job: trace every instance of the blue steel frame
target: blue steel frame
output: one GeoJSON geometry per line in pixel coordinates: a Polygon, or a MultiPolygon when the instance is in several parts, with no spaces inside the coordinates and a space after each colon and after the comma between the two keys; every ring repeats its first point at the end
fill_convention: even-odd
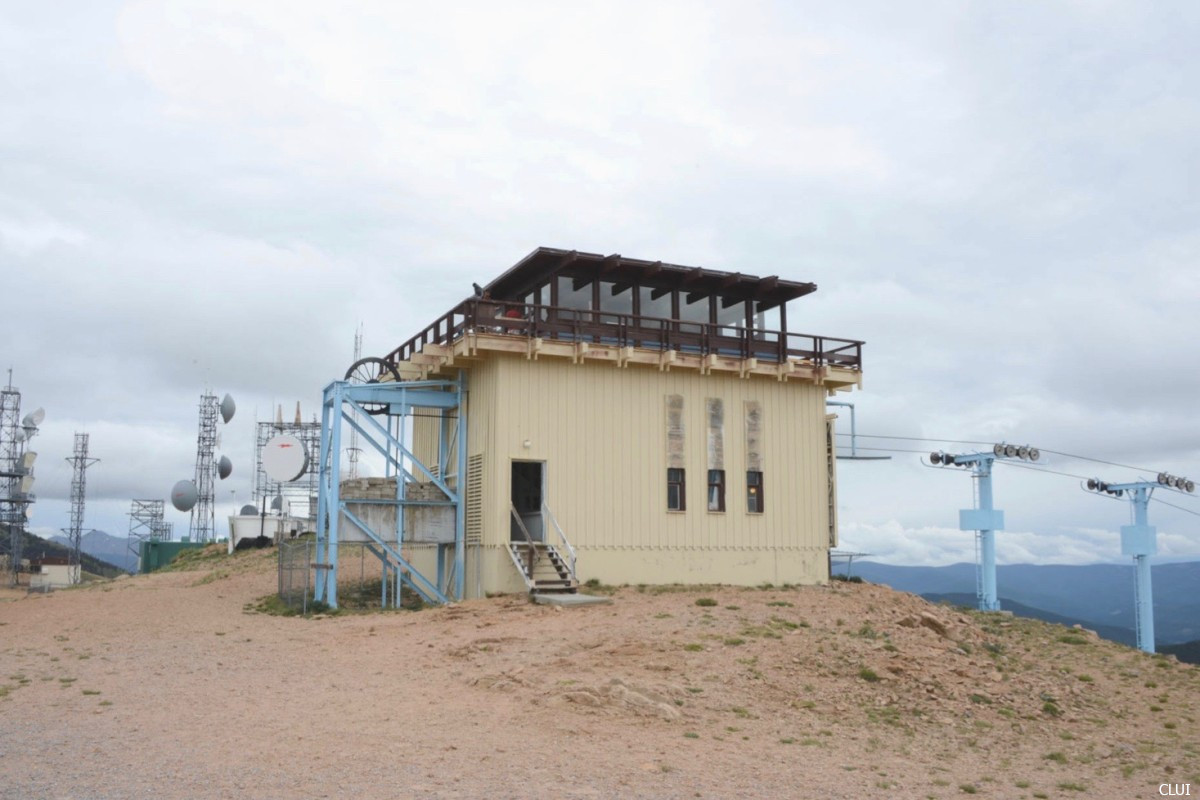
{"type": "Polygon", "coordinates": [[[997,592],[995,551],[995,531],[1004,529],[1004,512],[993,507],[992,479],[992,466],[999,457],[992,453],[974,453],[951,456],[953,463],[972,468],[973,475],[978,481],[978,492],[976,508],[959,510],[960,531],[977,531],[979,536],[979,583],[977,591],[977,604],[980,611],[999,611],[1000,607],[997,592]]]}
{"type": "Polygon", "coordinates": [[[338,527],[343,517],[367,536],[369,549],[380,559],[383,577],[381,602],[387,603],[389,583],[393,586],[392,605],[399,605],[401,586],[408,586],[427,602],[443,604],[463,598],[465,573],[465,466],[467,458],[467,425],[465,416],[466,376],[461,370],[457,379],[354,385],[337,380],[324,389],[322,409],[314,600],[337,608],[338,527]],[[393,501],[351,499],[356,504],[374,503],[396,505],[395,546],[346,508],[347,501],[339,497],[343,422],[356,431],[364,445],[376,449],[386,460],[388,472],[397,476],[397,498],[393,501]],[[437,545],[437,574],[432,581],[401,555],[404,538],[404,507],[411,505],[452,506],[455,510],[455,543],[437,545]],[[435,473],[403,444],[404,419],[417,409],[438,409],[442,416],[438,431],[439,473],[435,473]],[[433,482],[448,497],[446,501],[406,501],[405,484],[419,480],[405,465],[408,461],[424,479],[433,482]],[[387,426],[381,424],[364,410],[364,405],[387,405],[387,426]],[[451,447],[455,447],[456,473],[444,474],[451,447]],[[447,550],[453,548],[453,576],[446,575],[447,550]],[[392,434],[393,421],[398,417],[400,438],[392,434]]]}
{"type": "Polygon", "coordinates": [[[1155,481],[1136,481],[1127,483],[1106,485],[1108,490],[1128,492],[1133,511],[1134,524],[1121,526],[1120,530],[1122,554],[1133,556],[1135,568],[1135,611],[1138,649],[1148,653],[1156,653],[1150,562],[1148,558],[1157,552],[1156,528],[1148,524],[1148,503],[1155,489],[1161,486],[1155,481]]]}

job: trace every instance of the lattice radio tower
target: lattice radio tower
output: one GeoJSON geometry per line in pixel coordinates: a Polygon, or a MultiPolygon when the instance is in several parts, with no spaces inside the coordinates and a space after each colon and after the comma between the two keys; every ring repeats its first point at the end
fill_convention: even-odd
{"type": "Polygon", "coordinates": [[[129,513],[130,521],[127,540],[128,549],[140,562],[141,552],[141,542],[148,540],[156,540],[169,541],[171,537],[171,523],[164,523],[164,510],[165,504],[163,500],[133,499],[129,513]]]}
{"type": "Polygon", "coordinates": [[[65,460],[72,464],[73,474],[71,488],[70,527],[64,530],[69,540],[68,577],[72,584],[81,582],[81,545],[85,507],[86,487],[86,469],[100,460],[88,456],[89,433],[75,433],[73,456],[65,460]]]}
{"type": "Polygon", "coordinates": [[[201,396],[199,410],[199,428],[194,481],[197,494],[197,501],[191,512],[189,532],[192,541],[201,542],[209,542],[214,536],[215,531],[214,484],[214,455],[217,444],[217,422],[219,411],[219,400],[214,394],[207,392],[201,396]]]}
{"type": "Polygon", "coordinates": [[[26,521],[35,498],[31,491],[34,478],[32,465],[37,453],[26,452],[27,443],[37,432],[37,427],[45,416],[40,408],[20,419],[21,393],[11,383],[12,372],[10,368],[7,385],[0,392],[0,522],[8,526],[9,532],[8,552],[11,584],[15,585],[20,567],[26,521]]]}

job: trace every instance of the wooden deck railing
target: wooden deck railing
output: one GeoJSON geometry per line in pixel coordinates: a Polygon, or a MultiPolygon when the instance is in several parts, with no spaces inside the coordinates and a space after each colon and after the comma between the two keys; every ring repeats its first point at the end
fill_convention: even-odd
{"type": "Polygon", "coordinates": [[[387,355],[384,360],[392,367],[409,360],[427,344],[448,344],[470,331],[619,346],[629,346],[704,355],[710,354],[782,362],[791,358],[805,360],[819,366],[827,365],[855,370],[861,370],[863,342],[859,341],[788,332],[770,331],[601,311],[571,309],[474,298],[465,301],[436,320],[419,333],[387,355]]]}

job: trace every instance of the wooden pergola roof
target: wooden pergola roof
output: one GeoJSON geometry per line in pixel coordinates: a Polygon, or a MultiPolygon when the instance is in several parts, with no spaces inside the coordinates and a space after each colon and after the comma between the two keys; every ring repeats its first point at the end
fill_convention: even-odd
{"type": "Polygon", "coordinates": [[[760,311],[774,307],[816,291],[817,287],[814,283],[789,281],[773,276],[762,278],[756,276],[624,257],[618,254],[605,255],[540,247],[484,287],[497,300],[520,301],[526,294],[553,277],[559,275],[576,278],[598,279],[622,285],[638,284],[663,289],[682,289],[694,294],[720,296],[726,306],[745,300],[753,300],[760,311]]]}

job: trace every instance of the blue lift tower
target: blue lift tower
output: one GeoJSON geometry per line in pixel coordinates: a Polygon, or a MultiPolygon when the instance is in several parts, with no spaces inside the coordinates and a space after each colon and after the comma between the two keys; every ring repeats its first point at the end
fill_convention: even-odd
{"type": "Polygon", "coordinates": [[[1133,524],[1120,526],[1122,555],[1133,556],[1135,567],[1135,617],[1137,648],[1147,653],[1155,653],[1155,639],[1151,572],[1149,558],[1157,552],[1156,528],[1148,524],[1148,503],[1155,489],[1165,489],[1188,493],[1194,492],[1194,481],[1160,472],[1156,481],[1142,480],[1123,483],[1107,483],[1094,478],[1085,482],[1088,490],[1119,498],[1127,495],[1132,507],[1133,524]]]}
{"type": "Polygon", "coordinates": [[[976,507],[959,511],[960,530],[976,532],[977,596],[978,609],[982,611],[999,611],[1000,607],[997,592],[995,550],[995,532],[1004,529],[1004,511],[993,508],[992,467],[998,459],[1013,458],[1037,462],[1041,453],[1035,448],[1001,443],[994,446],[992,452],[980,452],[956,455],[942,452],[931,453],[930,460],[933,465],[970,468],[977,483],[976,507]]]}

